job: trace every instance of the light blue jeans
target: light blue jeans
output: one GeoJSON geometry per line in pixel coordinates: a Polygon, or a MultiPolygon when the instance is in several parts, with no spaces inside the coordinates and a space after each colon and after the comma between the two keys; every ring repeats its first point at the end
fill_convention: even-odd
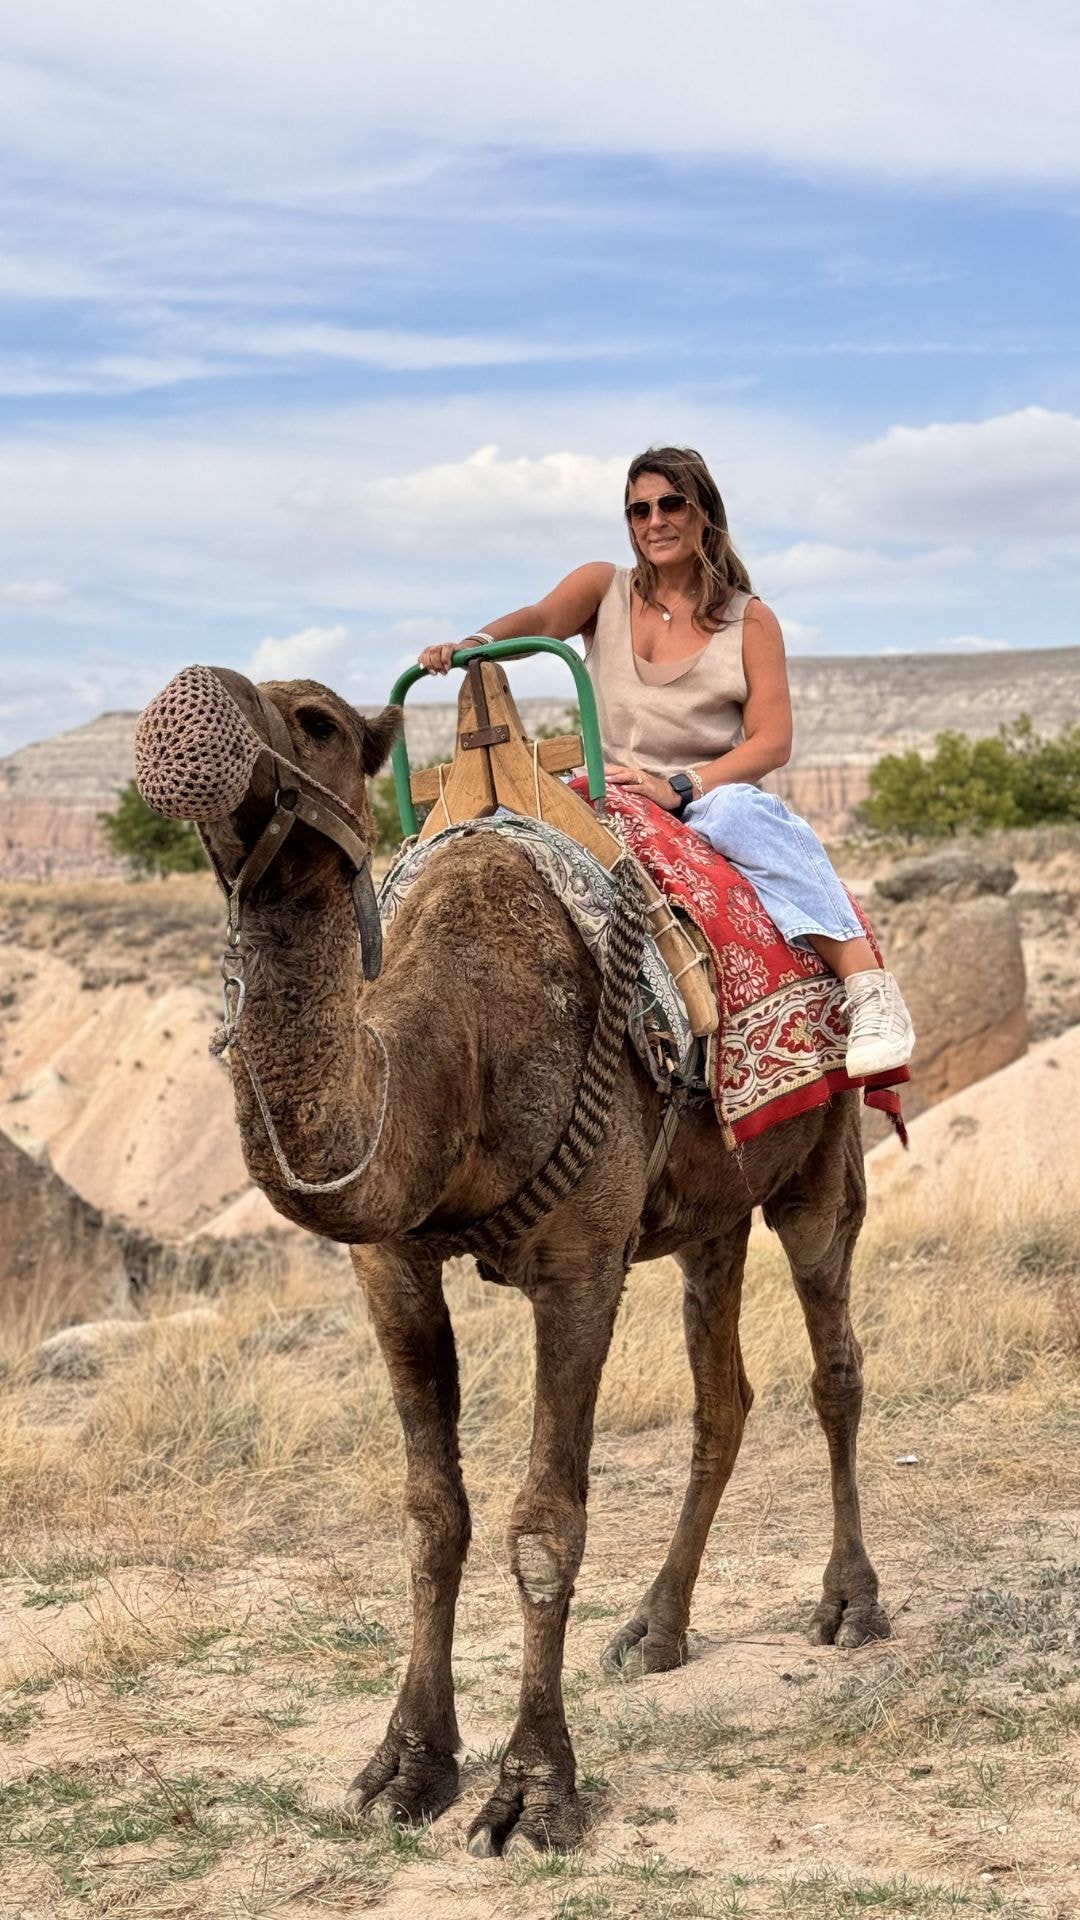
{"type": "Polygon", "coordinates": [[[819,839],[804,820],[789,810],[783,801],[751,784],[733,783],[714,788],[688,805],[682,822],[704,838],[753,884],[765,909],[787,941],[805,944],[807,934],[841,941],[862,937],[864,931],[819,839]]]}

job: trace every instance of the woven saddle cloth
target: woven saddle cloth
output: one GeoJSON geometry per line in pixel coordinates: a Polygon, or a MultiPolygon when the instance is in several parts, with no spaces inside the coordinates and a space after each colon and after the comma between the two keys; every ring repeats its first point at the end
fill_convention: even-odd
{"type": "MultiPolygon", "coordinates": [[[[573,838],[549,824],[499,808],[493,815],[448,827],[428,839],[407,846],[386,876],[378,897],[384,927],[389,928],[429,864],[455,843],[477,835],[497,835],[521,850],[537,874],[563,906],[601,972],[605,966],[614,883],[608,870],[573,838]]],[[[688,1062],[694,1041],[681,994],[652,936],[646,933],[639,976],[637,1001],[629,1023],[630,1038],[642,1063],[658,1087],[666,1091],[672,1071],[688,1062]]]]}

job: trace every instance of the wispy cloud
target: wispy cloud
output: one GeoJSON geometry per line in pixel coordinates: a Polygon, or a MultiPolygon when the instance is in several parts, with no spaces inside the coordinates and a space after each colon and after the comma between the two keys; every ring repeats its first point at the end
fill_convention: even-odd
{"type": "Polygon", "coordinates": [[[678,111],[650,115],[646,137],[641,114],[642,50],[619,0],[551,0],[540,14],[510,10],[492,0],[475,0],[465,23],[431,0],[407,8],[355,11],[334,0],[311,0],[303,12],[241,0],[224,10],[212,0],[190,0],[181,14],[134,12],[120,0],[103,0],[91,15],[67,3],[23,13],[7,30],[22,66],[2,103],[10,132],[38,152],[51,140],[113,172],[178,168],[249,191],[254,175],[301,192],[314,177],[345,173],[361,127],[375,152],[389,140],[425,153],[436,141],[459,148],[491,143],[633,152],[737,154],[783,166],[832,167],[908,180],[1075,180],[1080,170],[1075,93],[1075,24],[1064,0],[1032,0],[1024,11],[967,0],[910,0],[900,33],[892,15],[854,0],[808,0],[803,6],[698,9],[687,33],[650,35],[647,68],[652,98],[678,102],[678,111]],[[738,76],[717,112],[717,76],[738,76]]]}
{"type": "Polygon", "coordinates": [[[48,579],[27,579],[0,583],[0,604],[13,607],[28,609],[56,607],[68,598],[67,590],[61,582],[48,579]]]}
{"type": "Polygon", "coordinates": [[[981,542],[1030,542],[1080,547],[1080,417],[1033,406],[981,421],[941,421],[922,427],[895,426],[882,436],[855,448],[818,499],[818,521],[835,528],[910,540],[926,538],[981,542]]]}
{"type": "Polygon", "coordinates": [[[320,322],[203,330],[240,360],[248,355],[283,362],[323,359],[390,371],[419,371],[480,368],[597,359],[628,351],[626,343],[594,338],[576,344],[525,338],[514,339],[496,334],[441,335],[403,329],[350,327],[320,322]]]}

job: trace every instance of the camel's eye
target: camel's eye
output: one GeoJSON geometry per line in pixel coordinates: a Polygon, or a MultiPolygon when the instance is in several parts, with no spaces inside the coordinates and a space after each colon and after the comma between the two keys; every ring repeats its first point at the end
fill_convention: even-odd
{"type": "Polygon", "coordinates": [[[296,716],[308,737],[319,742],[326,742],[335,736],[338,731],[335,721],[322,709],[314,706],[298,709],[296,716]]]}

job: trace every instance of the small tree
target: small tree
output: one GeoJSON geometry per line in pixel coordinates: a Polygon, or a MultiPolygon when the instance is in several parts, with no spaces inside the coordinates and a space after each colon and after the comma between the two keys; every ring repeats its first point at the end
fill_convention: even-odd
{"type": "Polygon", "coordinates": [[[174,872],[191,873],[208,865],[199,836],[192,825],[160,815],[144,801],[133,780],[119,792],[115,811],[100,813],[99,821],[114,852],[127,861],[135,876],[157,875],[161,877],[174,872]]]}
{"type": "Polygon", "coordinates": [[[402,839],[402,828],[392,773],[387,772],[380,775],[371,782],[369,791],[373,815],[377,833],[376,849],[379,853],[390,854],[396,851],[402,839]]]}
{"type": "Polygon", "coordinates": [[[1080,820],[1080,727],[1074,727],[1053,740],[1043,740],[1035,731],[1029,716],[1023,714],[1012,726],[1000,728],[996,736],[974,740],[954,731],[937,735],[935,754],[926,760],[915,751],[883,757],[871,771],[869,798],[858,811],[872,827],[906,836],[944,837],[964,830],[980,833],[991,828],[1033,825],[1052,820],[1080,820]]]}

